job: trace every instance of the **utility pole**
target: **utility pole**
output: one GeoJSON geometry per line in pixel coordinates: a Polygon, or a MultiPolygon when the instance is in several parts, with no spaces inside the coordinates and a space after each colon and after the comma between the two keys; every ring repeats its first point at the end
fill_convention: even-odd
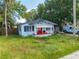
{"type": "Polygon", "coordinates": [[[6,38],[8,36],[8,32],[7,23],[7,2],[5,0],[5,32],[6,38]]]}
{"type": "Polygon", "coordinates": [[[76,0],[73,0],[73,24],[74,30],[73,35],[77,34],[76,33],[75,31],[76,27],[76,0]]]}

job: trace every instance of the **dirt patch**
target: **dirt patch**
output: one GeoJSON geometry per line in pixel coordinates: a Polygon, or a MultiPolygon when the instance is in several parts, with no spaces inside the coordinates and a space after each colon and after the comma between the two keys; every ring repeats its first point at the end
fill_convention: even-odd
{"type": "Polygon", "coordinates": [[[38,38],[34,41],[37,43],[46,43],[48,41],[42,38],[38,38]]]}
{"type": "Polygon", "coordinates": [[[48,42],[48,40],[44,38],[37,38],[34,43],[42,43],[46,44],[50,44],[52,43],[48,42]]]}

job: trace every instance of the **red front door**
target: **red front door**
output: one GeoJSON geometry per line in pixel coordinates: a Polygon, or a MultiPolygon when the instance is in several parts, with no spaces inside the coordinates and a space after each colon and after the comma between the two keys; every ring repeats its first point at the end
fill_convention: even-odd
{"type": "Polygon", "coordinates": [[[44,29],[43,31],[43,27],[42,29],[41,27],[37,29],[37,35],[48,34],[44,29]]]}
{"type": "Polygon", "coordinates": [[[41,27],[37,29],[37,35],[41,35],[42,33],[42,28],[41,27]]]}

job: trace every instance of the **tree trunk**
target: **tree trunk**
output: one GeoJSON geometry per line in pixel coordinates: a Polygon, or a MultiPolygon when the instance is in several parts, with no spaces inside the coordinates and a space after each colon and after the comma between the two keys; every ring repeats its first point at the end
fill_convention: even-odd
{"type": "Polygon", "coordinates": [[[73,0],[73,24],[74,30],[73,35],[77,34],[76,33],[76,0],[73,0]]]}
{"type": "Polygon", "coordinates": [[[5,1],[5,32],[6,38],[8,36],[8,32],[7,23],[7,3],[5,1]]]}

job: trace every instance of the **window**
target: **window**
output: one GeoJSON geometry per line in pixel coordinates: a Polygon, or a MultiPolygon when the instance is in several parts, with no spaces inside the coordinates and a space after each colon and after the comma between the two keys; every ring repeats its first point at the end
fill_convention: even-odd
{"type": "Polygon", "coordinates": [[[27,30],[27,26],[24,26],[24,32],[28,31],[27,30]]]}
{"type": "Polygon", "coordinates": [[[51,30],[49,29],[51,28],[46,28],[47,31],[51,30]]]}
{"type": "Polygon", "coordinates": [[[24,32],[29,31],[31,31],[31,26],[24,26],[24,32]]]}

